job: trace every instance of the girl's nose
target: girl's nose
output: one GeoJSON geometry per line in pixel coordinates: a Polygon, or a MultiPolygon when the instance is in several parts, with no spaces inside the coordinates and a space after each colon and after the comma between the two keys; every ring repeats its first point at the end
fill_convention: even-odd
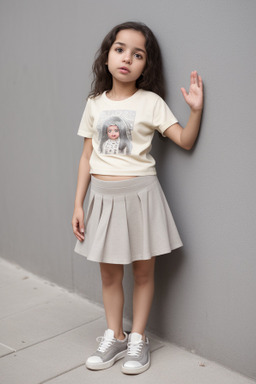
{"type": "Polygon", "coordinates": [[[124,57],[124,62],[128,64],[131,64],[132,63],[132,59],[130,54],[126,54],[124,57]]]}

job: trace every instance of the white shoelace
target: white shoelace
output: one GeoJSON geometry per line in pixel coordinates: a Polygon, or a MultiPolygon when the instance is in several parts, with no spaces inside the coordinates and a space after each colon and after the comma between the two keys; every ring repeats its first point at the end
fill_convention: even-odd
{"type": "Polygon", "coordinates": [[[114,338],[108,339],[103,336],[99,337],[97,337],[96,341],[101,343],[100,344],[97,350],[100,352],[104,353],[113,343],[115,340],[114,338]]]}
{"type": "Polygon", "coordinates": [[[133,356],[138,357],[140,356],[143,345],[143,341],[141,341],[134,343],[128,342],[128,349],[127,353],[129,356],[133,356]]]}

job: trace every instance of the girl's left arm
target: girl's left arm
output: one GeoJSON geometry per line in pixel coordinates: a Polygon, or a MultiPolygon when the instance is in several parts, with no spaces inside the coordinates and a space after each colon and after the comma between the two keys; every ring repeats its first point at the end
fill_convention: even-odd
{"type": "Polygon", "coordinates": [[[192,71],[190,77],[190,84],[189,93],[187,93],[185,89],[181,88],[182,93],[185,100],[189,106],[191,110],[190,117],[184,129],[179,123],[174,124],[165,130],[164,135],[173,141],[178,145],[186,150],[190,150],[193,146],[198,135],[203,107],[203,87],[202,78],[198,75],[196,71],[192,71]]]}

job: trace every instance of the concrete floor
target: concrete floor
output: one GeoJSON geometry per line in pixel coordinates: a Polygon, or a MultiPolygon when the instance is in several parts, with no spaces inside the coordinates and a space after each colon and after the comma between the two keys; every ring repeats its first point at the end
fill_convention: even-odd
{"type": "MultiPolygon", "coordinates": [[[[84,299],[38,277],[0,258],[0,384],[81,384],[100,383],[109,384],[134,382],[138,383],[185,384],[255,384],[256,382],[197,355],[188,352],[172,344],[164,342],[155,336],[150,335],[152,353],[151,358],[152,362],[149,370],[138,376],[127,376],[122,374],[120,370],[121,360],[112,367],[104,371],[93,372],[85,368],[85,360],[96,348],[96,337],[102,335],[106,327],[103,309],[84,299]]],[[[129,323],[125,322],[125,327],[129,331],[129,323]]]]}

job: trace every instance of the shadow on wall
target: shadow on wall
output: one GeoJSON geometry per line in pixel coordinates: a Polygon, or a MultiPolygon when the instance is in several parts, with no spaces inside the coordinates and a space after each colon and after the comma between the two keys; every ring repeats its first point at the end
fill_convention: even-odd
{"type": "Polygon", "coordinates": [[[164,255],[156,257],[155,282],[155,293],[150,315],[149,318],[147,329],[155,333],[161,337],[164,337],[171,332],[170,331],[168,321],[166,322],[167,314],[172,311],[172,305],[171,307],[172,297],[176,296],[178,292],[174,292],[174,284],[179,275],[182,270],[182,266],[186,257],[184,248],[183,247],[173,251],[169,254],[164,255]]]}
{"type": "MultiPolygon", "coordinates": [[[[173,288],[177,279],[180,274],[185,257],[185,252],[182,246],[181,248],[175,250],[169,254],[158,256],[156,257],[155,278],[155,291],[153,303],[150,314],[147,326],[147,330],[156,334],[160,337],[164,337],[170,333],[170,327],[168,323],[168,315],[172,309],[171,301],[173,297],[177,296],[177,292],[174,292],[173,288]]],[[[133,285],[133,279],[132,266],[128,264],[125,268],[124,284],[125,296],[125,301],[124,316],[130,320],[132,320],[132,307],[133,285]]]]}

